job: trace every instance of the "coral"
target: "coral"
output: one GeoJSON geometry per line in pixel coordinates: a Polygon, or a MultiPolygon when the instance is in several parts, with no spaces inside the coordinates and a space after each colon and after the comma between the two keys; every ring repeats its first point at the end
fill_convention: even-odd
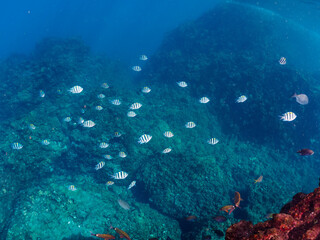
{"type": "Polygon", "coordinates": [[[295,240],[320,239],[320,226],[319,222],[320,216],[320,188],[316,188],[313,192],[309,194],[299,193],[294,196],[291,202],[287,203],[281,210],[281,212],[277,214],[273,214],[273,219],[253,225],[251,222],[245,221],[241,221],[229,227],[226,233],[226,240],[241,240],[239,239],[254,240],[281,239],[295,240]]]}

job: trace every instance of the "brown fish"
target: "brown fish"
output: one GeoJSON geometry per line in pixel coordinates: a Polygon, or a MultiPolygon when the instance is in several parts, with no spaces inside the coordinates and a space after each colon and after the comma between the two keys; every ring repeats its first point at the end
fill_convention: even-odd
{"type": "Polygon", "coordinates": [[[263,178],[262,174],[258,179],[254,180],[256,182],[254,183],[258,183],[262,182],[263,178]]]}
{"type": "Polygon", "coordinates": [[[299,104],[304,105],[308,104],[309,100],[307,95],[305,94],[298,94],[297,96],[296,92],[292,97],[296,98],[296,100],[299,104]]]}
{"type": "Polygon", "coordinates": [[[235,206],[235,207],[239,207],[240,205],[240,201],[243,200],[241,197],[239,192],[235,192],[234,202],[235,206]]]}
{"type": "Polygon", "coordinates": [[[187,221],[194,221],[198,218],[196,216],[192,215],[189,216],[185,218],[187,221]]]}
{"type": "Polygon", "coordinates": [[[132,240],[131,239],[127,233],[122,230],[121,229],[110,226],[110,229],[114,229],[120,236],[120,238],[124,238],[128,240],[132,240]]]}
{"type": "Polygon", "coordinates": [[[220,207],[220,211],[224,211],[228,213],[229,213],[229,216],[231,214],[236,207],[233,205],[227,205],[225,206],[221,208],[220,207]]]}
{"type": "Polygon", "coordinates": [[[94,236],[105,239],[105,240],[114,239],[115,239],[115,237],[111,235],[107,234],[93,234],[91,231],[91,236],[94,236]]]}
{"type": "Polygon", "coordinates": [[[314,151],[309,149],[302,149],[296,152],[299,153],[300,153],[301,156],[309,156],[314,154],[314,151]]]}

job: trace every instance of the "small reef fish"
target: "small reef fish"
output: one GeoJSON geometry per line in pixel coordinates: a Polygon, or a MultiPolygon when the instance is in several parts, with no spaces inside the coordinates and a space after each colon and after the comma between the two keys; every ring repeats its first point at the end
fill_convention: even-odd
{"type": "Polygon", "coordinates": [[[165,154],[166,154],[172,151],[172,149],[171,148],[167,148],[163,150],[162,153],[165,154]]]}
{"type": "Polygon", "coordinates": [[[128,190],[135,186],[136,185],[136,181],[132,181],[128,187],[128,190]]]}
{"type": "Polygon", "coordinates": [[[12,149],[17,150],[19,150],[23,148],[23,145],[17,142],[15,142],[11,144],[12,149]]]}
{"type": "Polygon", "coordinates": [[[287,62],[286,63],[286,58],[285,57],[281,57],[279,61],[280,66],[281,65],[285,65],[287,62]]]}
{"type": "Polygon", "coordinates": [[[103,157],[107,159],[108,160],[110,160],[114,158],[110,155],[104,155],[103,157]]]}
{"type": "Polygon", "coordinates": [[[39,96],[42,98],[46,97],[45,96],[45,92],[42,90],[39,91],[39,96]]]}
{"type": "Polygon", "coordinates": [[[100,148],[104,148],[103,149],[108,147],[109,145],[109,144],[105,142],[101,142],[99,145],[100,148]]]}
{"type": "Polygon", "coordinates": [[[144,87],[141,91],[144,93],[150,93],[151,91],[152,90],[148,87],[144,87]]]}
{"type": "Polygon", "coordinates": [[[246,101],[247,99],[248,98],[244,95],[240,96],[239,98],[237,98],[236,102],[238,103],[242,103],[246,101]]]}
{"type": "Polygon", "coordinates": [[[234,201],[234,203],[235,207],[239,207],[240,205],[240,201],[244,200],[242,199],[239,192],[235,192],[234,201]]]}
{"type": "Polygon", "coordinates": [[[298,94],[297,96],[296,92],[292,97],[292,98],[296,98],[296,102],[297,102],[302,105],[307,105],[309,102],[308,96],[305,94],[298,94]]]}
{"type": "Polygon", "coordinates": [[[127,114],[128,117],[135,117],[137,114],[135,112],[131,111],[130,110],[127,114]]]}
{"type": "Polygon", "coordinates": [[[165,131],[163,135],[168,138],[171,138],[175,135],[170,131],[166,131],[166,133],[165,131]]]}
{"type": "Polygon", "coordinates": [[[192,215],[189,216],[184,219],[191,222],[193,222],[198,218],[196,216],[192,215]]]}
{"type": "Polygon", "coordinates": [[[81,117],[79,117],[78,122],[78,124],[83,124],[84,123],[84,119],[81,117]]]}
{"type": "Polygon", "coordinates": [[[228,219],[226,217],[222,216],[217,216],[213,218],[215,219],[214,220],[217,222],[221,223],[226,221],[228,219]]]}
{"type": "Polygon", "coordinates": [[[114,182],[113,181],[109,181],[105,184],[108,186],[110,186],[114,184],[114,182]]]}
{"type": "Polygon", "coordinates": [[[95,234],[91,233],[91,236],[94,236],[99,238],[103,238],[104,240],[108,240],[115,239],[115,237],[111,235],[107,234],[95,234]]]}
{"type": "Polygon", "coordinates": [[[101,86],[102,88],[107,89],[109,88],[109,85],[106,83],[102,83],[101,86]]]}
{"type": "Polygon", "coordinates": [[[208,140],[207,143],[211,145],[215,145],[215,144],[219,143],[219,140],[215,138],[212,138],[208,140]]]}
{"type": "Polygon", "coordinates": [[[65,122],[70,122],[71,121],[71,117],[67,117],[62,120],[65,122]]]}
{"type": "Polygon", "coordinates": [[[124,158],[127,156],[125,152],[121,151],[120,153],[119,151],[119,157],[124,158]]]}
{"type": "Polygon", "coordinates": [[[262,182],[263,178],[262,174],[258,179],[254,180],[256,185],[257,182],[258,183],[262,182]]]}
{"type": "Polygon", "coordinates": [[[103,168],[105,164],[105,163],[106,162],[102,161],[100,162],[95,166],[95,170],[98,170],[103,168]]]}
{"type": "Polygon", "coordinates": [[[118,198],[118,203],[122,208],[126,210],[130,210],[130,206],[126,201],[119,199],[118,198]]]}
{"type": "Polygon", "coordinates": [[[110,226],[110,229],[112,229],[116,231],[120,236],[120,238],[125,238],[127,240],[131,240],[131,239],[127,233],[122,230],[121,229],[110,226]]]}
{"type": "Polygon", "coordinates": [[[105,97],[105,95],[104,94],[101,94],[97,95],[97,98],[100,99],[104,99],[105,97]]]}
{"type": "Polygon", "coordinates": [[[68,190],[72,191],[76,191],[77,189],[74,185],[70,185],[68,188],[68,190]]]}
{"type": "Polygon", "coordinates": [[[266,219],[270,219],[273,218],[273,214],[275,213],[270,213],[265,216],[266,219]]]}
{"type": "Polygon", "coordinates": [[[310,149],[302,149],[296,152],[300,154],[300,156],[309,156],[314,154],[314,151],[310,149]]]}
{"type": "Polygon", "coordinates": [[[29,127],[30,130],[35,130],[36,128],[37,127],[33,124],[30,124],[29,127]]]}
{"type": "Polygon", "coordinates": [[[134,71],[139,72],[143,69],[139,66],[133,66],[132,69],[134,71]]]}
{"type": "Polygon", "coordinates": [[[280,116],[280,120],[285,121],[291,121],[295,120],[297,116],[296,115],[295,113],[291,112],[288,112],[284,113],[284,114],[280,116]]]}
{"type": "Polygon", "coordinates": [[[75,86],[71,88],[69,90],[67,90],[73,94],[77,94],[82,92],[83,90],[84,89],[80,86],[75,86]]]}
{"type": "Polygon", "coordinates": [[[230,215],[236,207],[233,205],[227,205],[223,207],[218,210],[223,211],[224,211],[228,213],[230,215]]]}
{"type": "Polygon", "coordinates": [[[111,100],[111,103],[114,105],[119,106],[121,103],[122,102],[118,99],[113,99],[115,100],[111,100]]]}
{"type": "Polygon", "coordinates": [[[177,81],[178,86],[182,87],[183,88],[187,87],[188,85],[186,82],[182,81],[178,82],[177,81]]]}
{"type": "Polygon", "coordinates": [[[186,128],[192,128],[196,127],[196,124],[193,122],[187,122],[185,125],[186,128]]]}
{"type": "Polygon", "coordinates": [[[86,120],[88,121],[84,121],[82,124],[83,127],[90,128],[95,126],[95,123],[91,120],[86,120]]]}
{"type": "Polygon", "coordinates": [[[46,139],[45,139],[41,141],[41,144],[46,146],[50,144],[50,141],[46,139]]]}
{"type": "Polygon", "coordinates": [[[144,144],[149,142],[152,138],[152,136],[150,135],[144,134],[139,138],[138,143],[140,144],[144,144]]]}
{"type": "Polygon", "coordinates": [[[123,171],[121,171],[116,173],[110,176],[113,178],[116,179],[125,179],[128,175],[129,174],[123,171]]]}
{"type": "Polygon", "coordinates": [[[203,98],[200,98],[199,102],[203,104],[205,104],[209,102],[210,100],[210,99],[206,97],[201,97],[203,98]]]}
{"type": "Polygon", "coordinates": [[[130,107],[131,110],[135,110],[141,108],[142,106],[142,104],[137,102],[138,103],[133,103],[130,107]]]}
{"type": "Polygon", "coordinates": [[[119,132],[114,132],[114,137],[118,138],[122,136],[123,135],[119,132]]]}
{"type": "Polygon", "coordinates": [[[99,105],[100,106],[96,106],[95,108],[98,112],[99,111],[103,110],[103,107],[99,105]]]}
{"type": "Polygon", "coordinates": [[[146,55],[140,55],[139,58],[139,60],[145,61],[149,59],[148,58],[146,55]]]}

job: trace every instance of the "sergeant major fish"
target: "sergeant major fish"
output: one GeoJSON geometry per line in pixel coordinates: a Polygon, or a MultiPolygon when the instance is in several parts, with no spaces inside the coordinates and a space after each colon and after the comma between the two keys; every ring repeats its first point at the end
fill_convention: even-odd
{"type": "Polygon", "coordinates": [[[69,90],[67,90],[73,94],[77,94],[82,92],[83,90],[84,89],[80,86],[75,86],[71,88],[69,90]]]}
{"type": "Polygon", "coordinates": [[[140,144],[144,144],[149,142],[152,138],[152,136],[150,135],[144,134],[139,138],[138,143],[140,144]]]}
{"type": "Polygon", "coordinates": [[[119,171],[121,172],[118,172],[110,176],[111,177],[115,179],[125,179],[128,175],[129,174],[123,171],[119,171]]]}
{"type": "Polygon", "coordinates": [[[98,170],[104,167],[105,163],[106,162],[102,161],[100,162],[95,166],[95,170],[98,170]]]}

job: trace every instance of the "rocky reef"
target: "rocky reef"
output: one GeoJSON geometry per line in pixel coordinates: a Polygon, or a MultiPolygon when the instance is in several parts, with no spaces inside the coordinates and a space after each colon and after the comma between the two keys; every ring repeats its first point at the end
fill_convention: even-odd
{"type": "Polygon", "coordinates": [[[283,206],[279,214],[272,214],[272,219],[265,222],[262,222],[255,225],[247,221],[241,221],[229,227],[226,233],[226,240],[239,240],[243,239],[250,240],[265,240],[269,239],[294,240],[305,240],[320,239],[320,228],[319,224],[320,216],[320,187],[315,189],[312,193],[307,194],[301,193],[296,194],[293,198],[292,201],[283,206]]]}
{"type": "MultiPolygon", "coordinates": [[[[295,153],[302,147],[314,148],[319,145],[319,133],[311,122],[319,122],[318,103],[320,99],[320,92],[312,87],[313,75],[297,70],[294,64],[279,65],[280,49],[285,46],[274,37],[282,31],[282,27],[274,27],[282,18],[243,5],[228,3],[219,6],[194,22],[181,26],[168,35],[159,49],[142,67],[142,72],[133,72],[129,67],[105,57],[92,54],[87,46],[79,39],[45,39],[36,46],[34,53],[29,56],[13,56],[0,63],[0,104],[0,132],[1,136],[0,173],[0,239],[92,239],[90,232],[115,234],[109,229],[110,225],[124,230],[134,239],[157,238],[161,239],[186,240],[220,239],[224,237],[224,231],[232,224],[244,219],[255,223],[262,220],[269,212],[277,212],[294,192],[311,191],[314,187],[310,182],[318,176],[315,159],[319,153],[304,158],[295,153]],[[232,204],[235,190],[242,195],[241,208],[236,208],[230,215],[219,210],[223,206],[232,204]],[[295,91],[308,94],[311,102],[303,107],[290,98],[295,91]],[[299,117],[292,123],[280,121],[278,115],[293,110],[299,117]],[[131,104],[139,102],[143,105],[134,118],[128,117],[127,113],[131,104]],[[109,176],[120,171],[129,173],[126,179],[114,180],[109,176]],[[85,128],[78,122],[80,118],[96,122],[93,128],[85,128]],[[139,144],[138,139],[143,133],[153,136],[148,144],[139,144]],[[82,86],[83,92],[73,95],[67,90],[76,85],[82,86]],[[244,93],[249,99],[241,104],[234,101],[244,93]],[[184,126],[189,120],[196,123],[195,129],[189,129],[184,126]],[[188,88],[181,88],[175,83],[182,80],[188,83],[188,88]],[[24,146],[20,150],[12,149],[11,144],[18,142],[24,146]],[[211,145],[206,142],[213,137],[219,139],[219,144],[211,145]],[[206,96],[211,100],[206,104],[199,103],[199,99],[206,96]],[[144,86],[151,87],[151,92],[147,94],[140,92],[144,86]],[[165,138],[164,131],[172,131],[175,137],[165,138]],[[103,160],[103,169],[95,170],[95,166],[103,160]],[[117,106],[110,102],[118,98],[122,104],[117,106]],[[128,191],[129,184],[135,180],[137,185],[128,191]],[[254,180],[262,175],[264,180],[256,184],[254,180]],[[162,150],[169,147],[173,150],[163,155],[162,150]],[[110,144],[105,148],[98,147],[104,142],[110,144]],[[118,156],[121,151],[127,153],[125,158],[118,156]],[[237,19],[237,24],[230,20],[230,15],[237,19]],[[110,180],[114,181],[113,185],[105,185],[110,180]],[[46,96],[38,96],[41,89],[46,96]],[[44,145],[42,140],[48,140],[50,144],[44,145]]],[[[293,36],[301,37],[304,33],[287,26],[293,36]]]]}

